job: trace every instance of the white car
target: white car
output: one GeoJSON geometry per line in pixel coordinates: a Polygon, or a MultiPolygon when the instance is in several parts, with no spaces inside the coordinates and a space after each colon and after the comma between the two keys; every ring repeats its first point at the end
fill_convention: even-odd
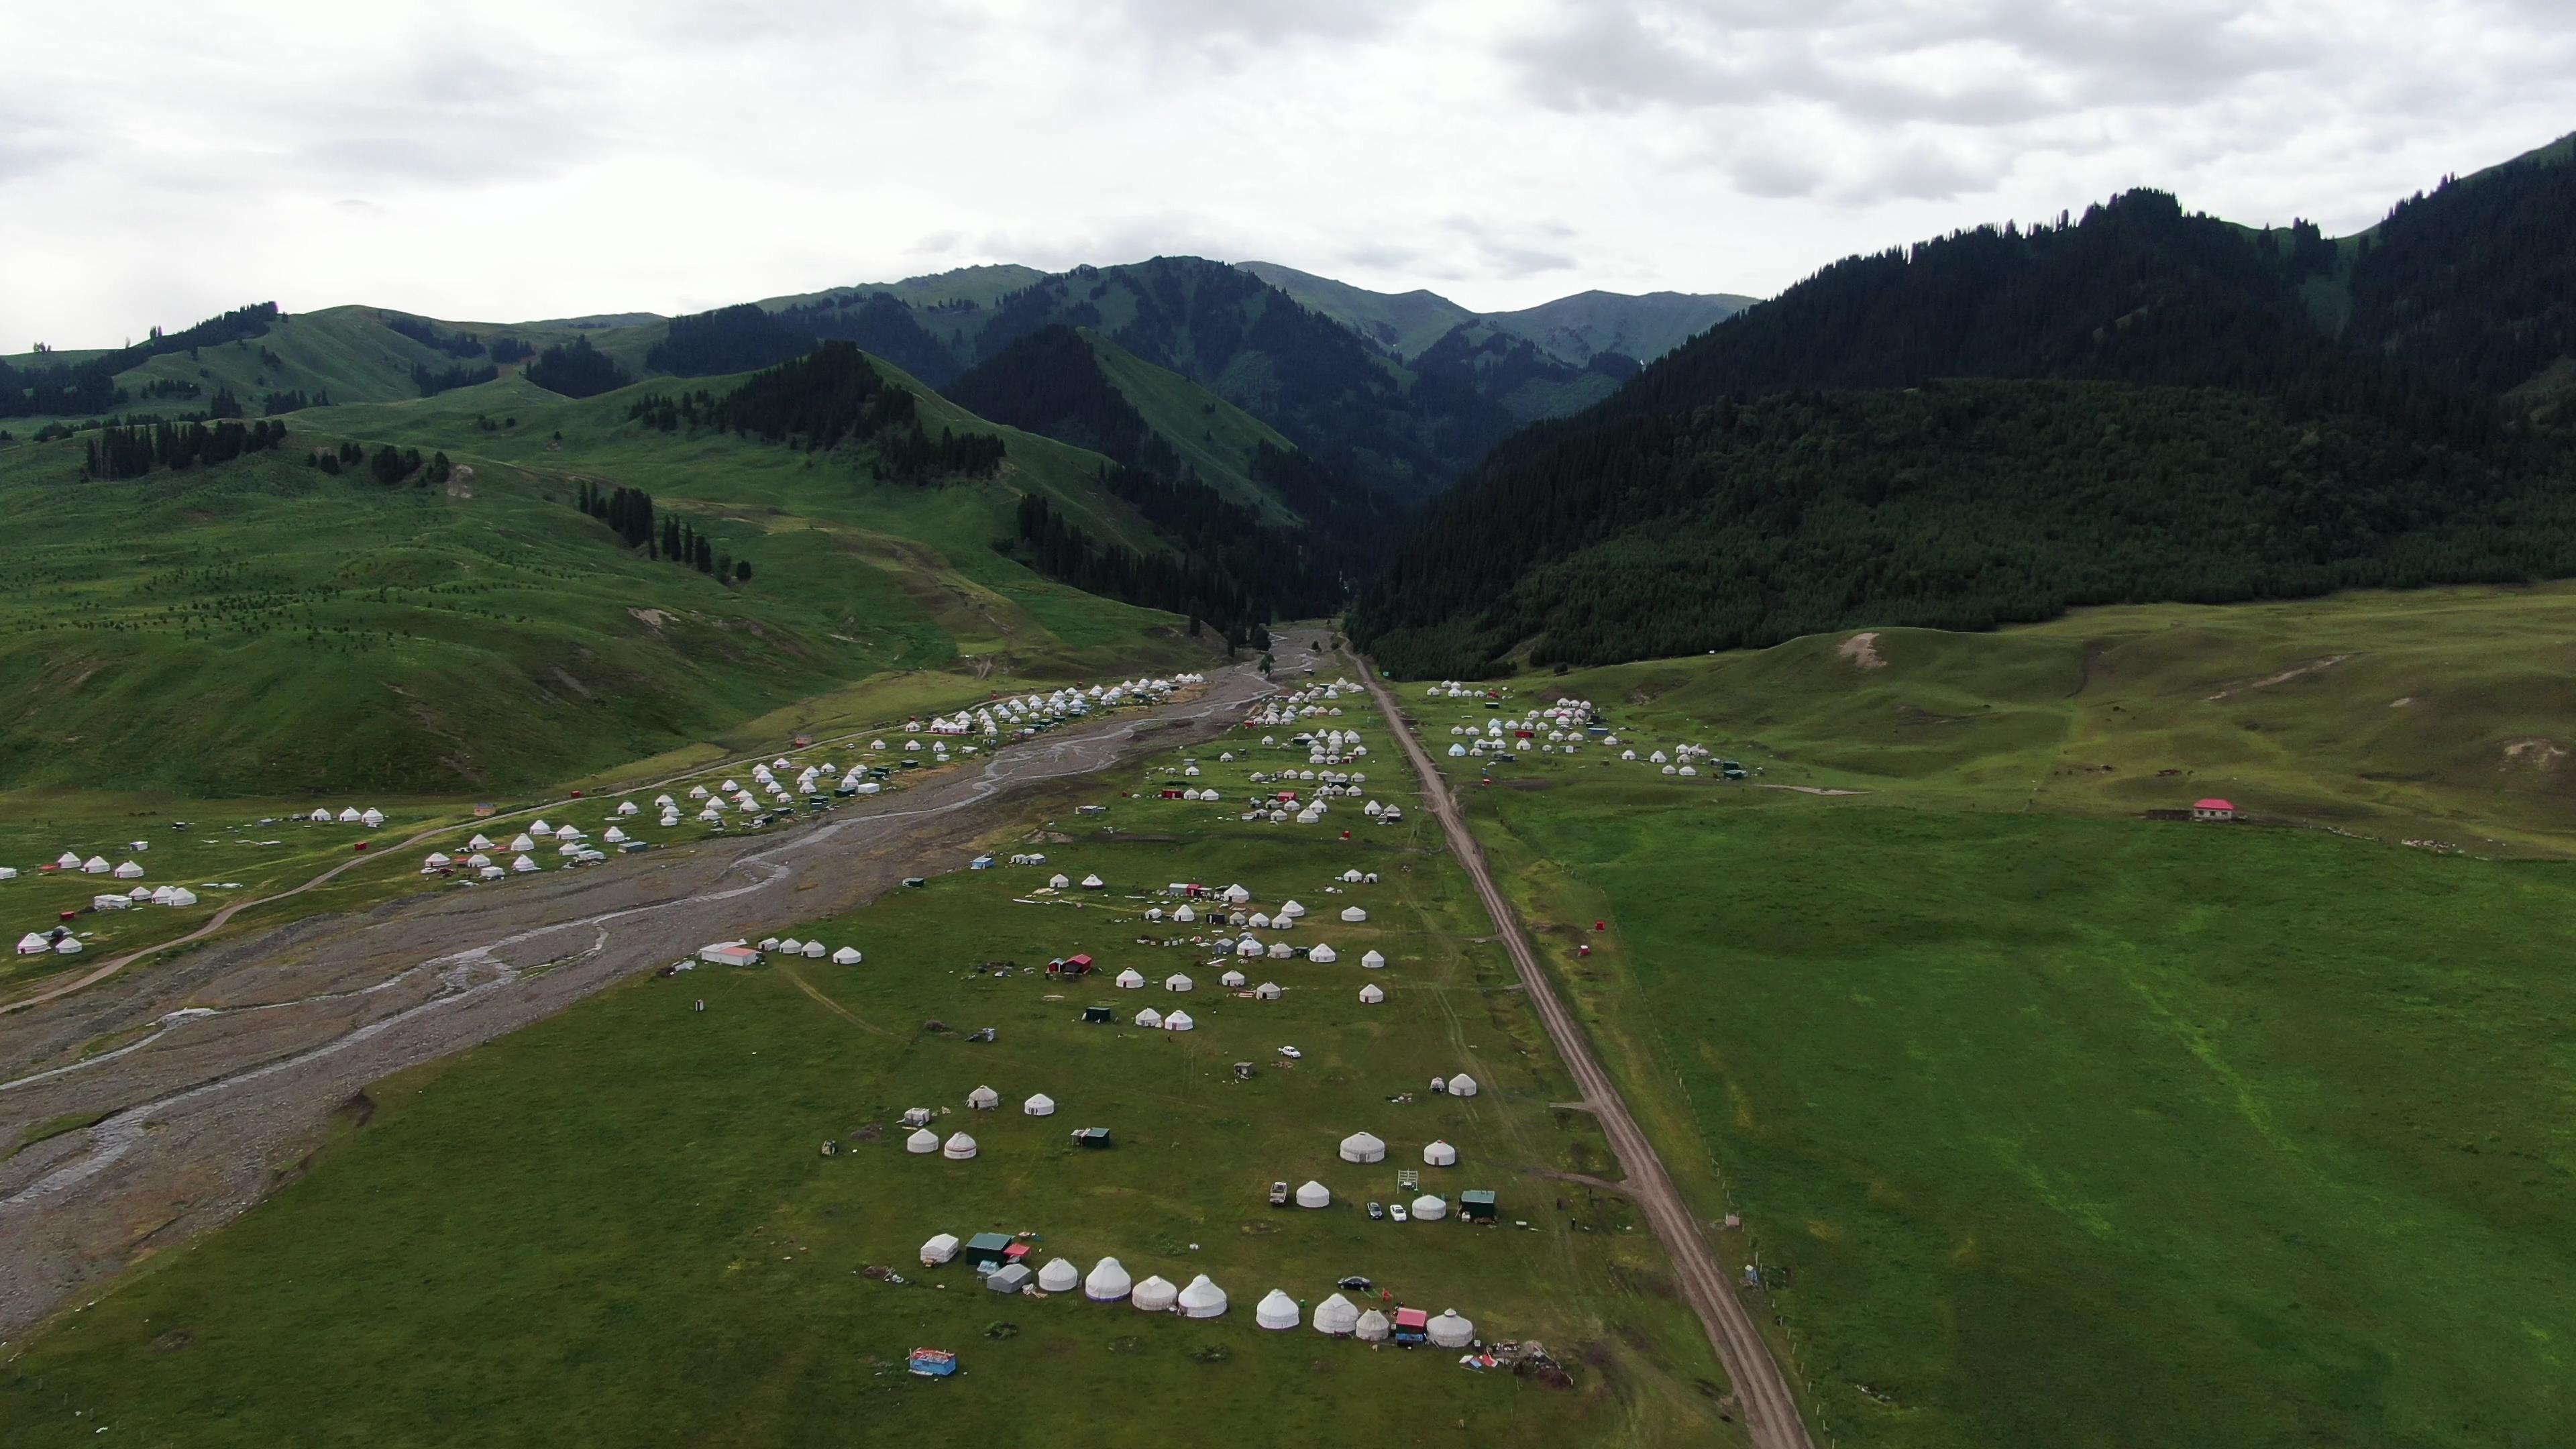
{"type": "Polygon", "coordinates": [[[1294,1046],[1283,1046],[1278,1049],[1278,1055],[1284,1058],[1293,1060],[1302,1059],[1302,1052],[1294,1046]]]}

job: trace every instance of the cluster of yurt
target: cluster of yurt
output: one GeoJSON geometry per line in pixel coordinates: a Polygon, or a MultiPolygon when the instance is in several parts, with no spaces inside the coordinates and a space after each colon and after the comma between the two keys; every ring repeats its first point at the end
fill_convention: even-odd
{"type": "Polygon", "coordinates": [[[855,948],[846,946],[834,950],[821,940],[804,940],[790,936],[762,938],[756,945],[761,952],[817,960],[828,959],[835,964],[856,965],[864,960],[863,954],[855,948]]]}
{"type": "Polygon", "coordinates": [[[307,818],[312,823],[333,823],[362,825],[369,829],[381,827],[387,817],[378,809],[371,806],[363,810],[353,807],[345,807],[335,815],[329,808],[316,807],[307,818]]]}

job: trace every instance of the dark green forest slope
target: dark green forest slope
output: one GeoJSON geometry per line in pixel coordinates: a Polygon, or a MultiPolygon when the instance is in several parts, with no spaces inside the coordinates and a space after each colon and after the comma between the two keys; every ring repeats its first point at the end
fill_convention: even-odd
{"type": "Polygon", "coordinates": [[[2404,201],[2373,231],[2338,243],[2306,223],[2260,232],[2184,211],[2170,196],[2143,190],[2033,230],[1983,228],[1836,265],[1688,343],[1583,415],[1516,433],[1431,512],[1352,616],[1353,634],[1401,672],[1487,674],[1525,645],[1535,660],[1593,663],[1748,644],[1863,623],[1978,628],[2099,602],[2279,598],[2339,588],[2527,579],[2576,572],[2566,379],[2576,374],[2576,170],[2539,154],[2404,201]]]}

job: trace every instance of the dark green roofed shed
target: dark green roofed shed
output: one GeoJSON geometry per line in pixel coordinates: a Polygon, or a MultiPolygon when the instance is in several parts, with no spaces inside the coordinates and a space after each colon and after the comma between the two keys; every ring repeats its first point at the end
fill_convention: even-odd
{"type": "Polygon", "coordinates": [[[1104,1127],[1088,1127],[1076,1130],[1070,1134],[1072,1138],[1079,1146],[1087,1148],[1108,1148],[1111,1144],[1111,1131],[1104,1127]]]}
{"type": "Polygon", "coordinates": [[[1493,1221],[1497,1214],[1497,1196],[1492,1190],[1470,1190],[1460,1194],[1460,1208],[1462,1219],[1472,1221],[1493,1221]]]}
{"type": "Polygon", "coordinates": [[[964,1247],[964,1256],[969,1265],[998,1265],[1004,1262],[1013,1240],[1009,1235],[996,1232],[978,1233],[970,1238],[964,1247]]]}

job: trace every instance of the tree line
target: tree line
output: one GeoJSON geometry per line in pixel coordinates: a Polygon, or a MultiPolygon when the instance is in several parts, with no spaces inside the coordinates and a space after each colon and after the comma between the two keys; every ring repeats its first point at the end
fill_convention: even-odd
{"type": "Polygon", "coordinates": [[[1043,574],[1090,593],[1179,614],[1214,625],[1234,648],[1267,640],[1265,608],[1225,572],[1184,554],[1158,551],[1144,554],[1098,539],[1057,513],[1045,498],[1033,493],[1022,496],[1017,508],[1018,535],[1034,566],[1043,574]]]}
{"type": "Polygon", "coordinates": [[[1472,677],[1506,671],[1505,657],[1527,644],[1534,662],[1584,664],[1773,644],[1802,634],[1865,625],[1980,629],[2047,618],[2075,606],[2154,601],[2217,603],[2307,596],[2342,588],[2515,581],[2576,574],[2576,461],[2564,435],[2520,432],[2478,452],[2416,437],[2385,421],[2348,414],[2298,418],[2280,401],[2239,392],[2075,382],[1993,380],[1938,383],[1913,392],[1794,392],[1562,429],[1536,450],[1503,457],[1438,505],[1348,619],[1351,636],[1400,674],[1472,677]]]}
{"type": "Polygon", "coordinates": [[[76,365],[54,362],[26,369],[0,361],[0,417],[97,414],[111,411],[129,399],[115,384],[114,377],[156,357],[261,335],[282,318],[274,301],[237,308],[176,333],[165,334],[157,325],[151,328],[144,342],[117,349],[76,365]]]}
{"type": "Polygon", "coordinates": [[[618,486],[606,488],[584,479],[575,502],[578,509],[607,525],[630,551],[641,550],[648,558],[671,561],[723,580],[746,584],[754,575],[752,562],[717,551],[711,538],[697,532],[692,524],[673,516],[657,517],[653,498],[645,490],[618,486]]]}
{"type": "Polygon", "coordinates": [[[556,344],[543,349],[521,374],[534,385],[570,398],[587,398],[628,385],[635,379],[614,359],[596,350],[586,335],[577,335],[570,344],[556,344]]]}
{"type": "Polygon", "coordinates": [[[739,436],[824,454],[848,444],[870,445],[869,473],[880,481],[926,482],[945,477],[986,477],[998,471],[1008,452],[999,436],[942,428],[935,437],[921,425],[914,393],[887,381],[854,344],[827,341],[805,355],[759,372],[720,398],[703,389],[675,394],[650,393],[629,405],[628,418],[665,431],[705,428],[731,430],[739,436]]]}
{"type": "Polygon", "coordinates": [[[286,424],[260,420],[247,425],[228,421],[209,424],[193,422],[101,427],[86,439],[82,479],[122,480],[143,476],[156,468],[178,470],[201,464],[211,465],[280,446],[288,434],[286,424]]]}

